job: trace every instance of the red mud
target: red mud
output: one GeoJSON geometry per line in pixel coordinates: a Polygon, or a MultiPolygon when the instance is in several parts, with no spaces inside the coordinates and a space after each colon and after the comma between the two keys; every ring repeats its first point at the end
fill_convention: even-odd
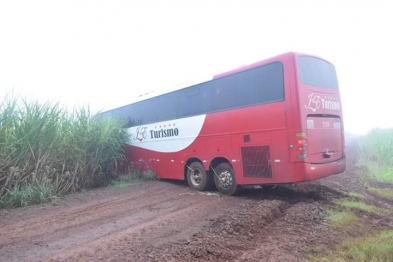
{"type": "MultiPolygon", "coordinates": [[[[370,195],[360,184],[356,164],[356,152],[353,148],[348,157],[348,167],[345,173],[310,183],[304,183],[292,186],[282,186],[271,189],[246,189],[237,197],[221,196],[217,192],[201,193],[192,190],[181,183],[176,183],[163,181],[145,182],[126,188],[106,188],[69,195],[57,205],[48,204],[10,210],[0,210],[0,261],[181,261],[306,261],[314,248],[318,247],[324,250],[331,250],[345,238],[356,234],[349,231],[342,232],[332,229],[328,224],[325,208],[333,199],[345,197],[343,192],[351,191],[366,194],[373,203],[379,206],[392,209],[392,204],[370,195]]],[[[359,216],[369,220],[370,224],[366,230],[371,232],[386,228],[393,228],[393,219],[359,212],[359,216]]]]}

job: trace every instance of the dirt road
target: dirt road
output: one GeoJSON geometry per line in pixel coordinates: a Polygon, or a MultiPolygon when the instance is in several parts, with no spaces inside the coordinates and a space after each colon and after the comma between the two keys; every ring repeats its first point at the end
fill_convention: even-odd
{"type": "MultiPolygon", "coordinates": [[[[0,261],[171,261],[305,261],[315,247],[325,250],[330,250],[349,234],[335,231],[328,226],[324,205],[333,199],[343,197],[342,190],[362,191],[354,163],[356,155],[352,154],[348,162],[348,169],[345,173],[310,183],[266,189],[249,189],[234,197],[218,195],[217,192],[201,193],[192,190],[181,183],[156,181],[137,184],[127,188],[106,188],[70,195],[56,205],[49,204],[11,210],[0,210],[0,261]]],[[[370,216],[370,230],[377,228],[393,228],[393,222],[386,218],[370,216]]],[[[392,208],[391,204],[375,199],[376,204],[392,208]]]]}

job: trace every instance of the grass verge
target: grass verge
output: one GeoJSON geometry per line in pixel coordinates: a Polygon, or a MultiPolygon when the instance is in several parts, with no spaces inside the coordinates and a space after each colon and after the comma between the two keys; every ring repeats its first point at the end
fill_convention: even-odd
{"type": "Polygon", "coordinates": [[[110,184],[115,187],[128,187],[128,186],[137,184],[142,181],[155,180],[157,179],[156,175],[153,171],[149,170],[142,172],[138,171],[134,171],[128,174],[122,175],[113,180],[112,180],[110,184]]]}
{"type": "Polygon", "coordinates": [[[328,218],[332,227],[336,229],[346,229],[351,226],[356,226],[360,224],[359,219],[356,215],[356,214],[350,211],[345,211],[329,210],[327,211],[328,215],[328,218]]]}
{"type": "Polygon", "coordinates": [[[385,183],[393,184],[393,129],[374,129],[361,139],[361,156],[360,163],[365,166],[366,166],[370,174],[366,178],[380,182],[385,183]]]}
{"type": "Polygon", "coordinates": [[[370,131],[367,135],[362,138],[361,145],[361,151],[364,158],[379,164],[387,167],[391,167],[393,163],[393,129],[375,129],[370,131]]]}
{"type": "Polygon", "coordinates": [[[122,175],[115,179],[111,181],[110,185],[116,187],[127,187],[131,185],[136,184],[141,181],[141,180],[140,176],[135,174],[136,173],[131,173],[133,174],[128,174],[122,175]]]}
{"type": "Polygon", "coordinates": [[[392,184],[393,184],[393,169],[389,166],[372,161],[364,159],[360,160],[361,165],[365,166],[367,169],[367,175],[363,174],[361,174],[361,178],[365,179],[372,180],[383,183],[392,184]]]}
{"type": "MultiPolygon", "coordinates": [[[[375,129],[362,138],[359,165],[359,180],[364,187],[371,193],[387,199],[393,199],[393,190],[389,184],[393,185],[393,129],[375,129]]],[[[364,262],[372,261],[389,262],[393,261],[393,230],[379,232],[374,235],[347,239],[333,251],[322,258],[320,252],[310,251],[314,254],[310,261],[355,261],[364,262]]],[[[366,225],[370,221],[362,220],[356,216],[358,210],[369,213],[386,216],[393,212],[362,202],[367,196],[354,192],[348,192],[348,198],[334,201],[337,206],[334,206],[334,210],[328,210],[328,217],[331,227],[340,230],[345,230],[360,235],[366,225]]]]}
{"type": "Polygon", "coordinates": [[[393,200],[393,189],[391,188],[387,188],[383,189],[379,188],[369,187],[368,190],[374,194],[384,198],[391,199],[393,200]]]}
{"type": "Polygon", "coordinates": [[[345,241],[339,246],[338,250],[332,253],[325,257],[319,258],[315,258],[311,259],[312,261],[325,262],[329,261],[336,262],[352,261],[361,262],[389,262],[393,261],[393,230],[381,232],[373,236],[364,237],[360,238],[349,239],[345,241]]]}
{"type": "Polygon", "coordinates": [[[354,198],[364,199],[366,198],[363,194],[355,192],[350,192],[349,191],[348,196],[354,198]]]}
{"type": "Polygon", "coordinates": [[[0,201],[0,207],[23,207],[32,204],[37,204],[50,201],[54,195],[54,191],[53,186],[49,185],[40,185],[34,186],[28,185],[23,187],[16,186],[5,195],[0,201]]]}
{"type": "Polygon", "coordinates": [[[390,213],[390,211],[367,204],[363,202],[358,201],[342,200],[337,200],[339,201],[335,201],[335,203],[342,207],[354,210],[360,210],[365,212],[372,213],[380,215],[386,215],[390,213]]]}

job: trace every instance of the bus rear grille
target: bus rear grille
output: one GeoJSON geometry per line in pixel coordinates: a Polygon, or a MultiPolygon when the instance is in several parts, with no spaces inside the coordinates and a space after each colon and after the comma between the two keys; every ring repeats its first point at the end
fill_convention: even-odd
{"type": "Polygon", "coordinates": [[[269,162],[270,156],[270,146],[252,146],[250,147],[242,147],[241,149],[243,165],[243,173],[245,177],[268,178],[272,178],[272,173],[271,166],[269,162]]]}

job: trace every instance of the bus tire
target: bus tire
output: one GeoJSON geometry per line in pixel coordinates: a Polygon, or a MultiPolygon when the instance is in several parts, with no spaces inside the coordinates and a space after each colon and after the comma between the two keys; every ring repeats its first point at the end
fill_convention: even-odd
{"type": "Polygon", "coordinates": [[[234,195],[239,192],[240,187],[237,185],[236,180],[235,174],[232,167],[229,163],[223,163],[219,164],[215,169],[214,167],[214,180],[217,190],[221,193],[227,195],[234,195]]]}
{"type": "Polygon", "coordinates": [[[209,176],[204,168],[204,166],[199,162],[193,162],[187,167],[187,171],[186,175],[188,184],[190,187],[199,191],[203,191],[206,190],[211,182],[211,176],[209,176]]]}

